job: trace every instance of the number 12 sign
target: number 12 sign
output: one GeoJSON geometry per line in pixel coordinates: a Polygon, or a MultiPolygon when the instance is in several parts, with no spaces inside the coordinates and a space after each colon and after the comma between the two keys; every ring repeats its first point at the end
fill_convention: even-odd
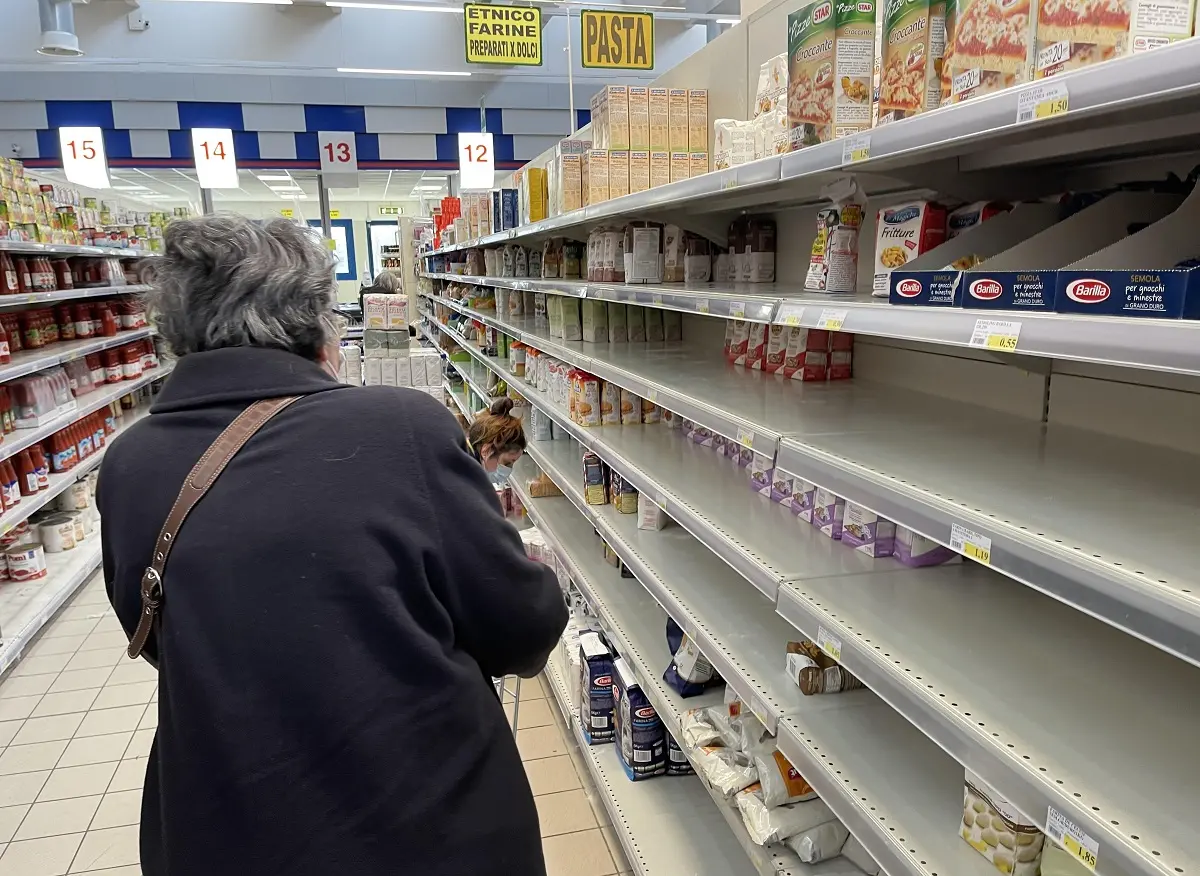
{"type": "Polygon", "coordinates": [[[110,184],[102,131],[97,127],[64,127],[59,129],[60,135],[60,150],[65,174],[69,182],[93,188],[109,188],[110,184]]]}
{"type": "Polygon", "coordinates": [[[458,153],[460,176],[460,187],[461,191],[478,190],[490,190],[494,183],[495,171],[493,141],[493,135],[489,133],[467,132],[458,134],[458,153]]]}
{"type": "Polygon", "coordinates": [[[193,128],[192,135],[194,161],[200,186],[209,189],[239,188],[238,173],[232,133],[230,129],[193,128]]]}

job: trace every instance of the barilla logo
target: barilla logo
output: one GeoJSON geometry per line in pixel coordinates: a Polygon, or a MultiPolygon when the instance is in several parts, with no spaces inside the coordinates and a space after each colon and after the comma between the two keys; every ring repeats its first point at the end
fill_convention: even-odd
{"type": "Polygon", "coordinates": [[[897,224],[910,221],[918,217],[920,213],[919,207],[914,206],[908,206],[900,208],[884,210],[883,221],[888,224],[897,224]]]}
{"type": "Polygon", "coordinates": [[[656,717],[656,713],[653,707],[646,706],[639,709],[634,712],[635,717],[647,719],[651,719],[656,717]]]}
{"type": "Polygon", "coordinates": [[[597,687],[613,687],[613,680],[611,676],[601,676],[594,681],[593,685],[597,687]]]}
{"type": "Polygon", "coordinates": [[[814,25],[819,24],[830,17],[832,10],[832,2],[825,2],[815,8],[812,14],[812,21],[814,25]]]}
{"type": "Polygon", "coordinates": [[[914,278],[909,278],[897,282],[896,289],[898,295],[909,298],[916,297],[921,294],[923,287],[922,283],[918,280],[914,278]]]}
{"type": "Polygon", "coordinates": [[[980,279],[972,282],[969,287],[970,295],[975,298],[986,301],[994,300],[1002,295],[1003,288],[1000,282],[992,279],[980,279]]]}
{"type": "Polygon", "coordinates": [[[1103,301],[1110,297],[1111,290],[1108,284],[1096,279],[1079,279],[1068,284],[1066,288],[1066,294],[1071,300],[1083,304],[1095,304],[1103,301]]]}

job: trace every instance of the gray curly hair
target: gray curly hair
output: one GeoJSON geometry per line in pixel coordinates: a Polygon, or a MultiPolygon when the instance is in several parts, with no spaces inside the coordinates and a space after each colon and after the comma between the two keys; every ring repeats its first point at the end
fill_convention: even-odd
{"type": "Polygon", "coordinates": [[[175,356],[228,347],[248,346],[281,349],[315,361],[323,347],[341,333],[333,309],[336,297],[332,255],[309,230],[282,219],[260,223],[230,213],[171,222],[164,233],[164,257],[152,261],[152,291],[145,297],[161,334],[175,356]]]}

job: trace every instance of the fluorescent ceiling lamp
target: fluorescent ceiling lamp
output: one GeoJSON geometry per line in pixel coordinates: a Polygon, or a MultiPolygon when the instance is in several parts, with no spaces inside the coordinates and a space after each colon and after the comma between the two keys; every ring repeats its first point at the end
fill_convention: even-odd
{"type": "Polygon", "coordinates": [[[302,187],[298,186],[268,186],[269,189],[275,192],[294,192],[303,191],[302,187]]]}
{"type": "Polygon", "coordinates": [[[342,73],[384,75],[440,76],[472,76],[471,72],[461,71],[415,70],[362,68],[338,67],[337,72],[342,73]]]}
{"type": "Polygon", "coordinates": [[[414,187],[413,191],[441,191],[445,187],[443,183],[439,185],[419,185],[414,187]]]}
{"type": "Polygon", "coordinates": [[[256,5],[293,5],[293,0],[172,0],[172,2],[200,2],[223,3],[236,3],[256,5]]]}
{"type": "Polygon", "coordinates": [[[741,19],[725,18],[719,18],[721,19],[716,19],[716,23],[720,24],[735,25],[740,23],[741,19]]]}
{"type": "Polygon", "coordinates": [[[453,7],[419,4],[396,4],[369,2],[356,2],[356,0],[326,0],[325,6],[335,8],[352,8],[431,12],[438,13],[463,14],[462,7],[453,7]]]}
{"type": "Polygon", "coordinates": [[[147,187],[139,185],[115,185],[111,187],[115,190],[126,191],[150,191],[147,187]]]}
{"type": "Polygon", "coordinates": [[[292,177],[286,173],[282,175],[258,175],[257,178],[264,182],[278,181],[287,182],[292,182],[292,177]]]}

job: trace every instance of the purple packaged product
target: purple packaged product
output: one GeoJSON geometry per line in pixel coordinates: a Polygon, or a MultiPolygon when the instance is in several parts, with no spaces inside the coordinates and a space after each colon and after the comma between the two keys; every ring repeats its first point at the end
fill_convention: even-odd
{"type": "Polygon", "coordinates": [[[700,446],[709,447],[713,447],[713,440],[714,436],[712,430],[695,423],[690,436],[692,441],[700,446]]]}
{"type": "Polygon", "coordinates": [[[805,521],[811,523],[815,497],[815,485],[798,477],[793,477],[791,511],[805,521]]]}
{"type": "Polygon", "coordinates": [[[713,435],[712,446],[717,455],[724,457],[727,451],[726,451],[728,440],[725,436],[715,433],[713,435]]]}
{"type": "Polygon", "coordinates": [[[742,468],[746,468],[750,466],[755,455],[754,451],[751,448],[730,442],[731,446],[735,447],[738,451],[738,465],[742,468]]]}
{"type": "Polygon", "coordinates": [[[597,634],[587,633],[579,636],[581,683],[580,723],[585,740],[592,745],[611,742],[616,734],[613,725],[613,659],[609,650],[597,634]]]}
{"type": "Polygon", "coordinates": [[[896,526],[893,522],[880,517],[869,509],[848,501],[845,506],[841,538],[842,542],[870,556],[878,558],[892,555],[895,541],[896,526]]]}
{"type": "Polygon", "coordinates": [[[812,524],[823,533],[835,539],[840,539],[842,535],[842,528],[845,506],[845,500],[830,491],[818,487],[815,491],[812,513],[812,524]]]}
{"type": "Polygon", "coordinates": [[[792,504],[793,488],[795,480],[793,476],[776,467],[773,471],[770,498],[774,501],[790,509],[792,504]]]}
{"type": "Polygon", "coordinates": [[[684,437],[690,439],[695,427],[695,423],[689,419],[685,418],[682,418],[681,423],[681,431],[684,437]]]}
{"type": "Polygon", "coordinates": [[[903,526],[897,525],[895,535],[893,557],[909,567],[920,567],[937,565],[961,560],[961,556],[954,551],[903,526]]]}
{"type": "Polygon", "coordinates": [[[667,775],[691,775],[694,771],[686,755],[670,733],[666,732],[668,751],[666,770],[667,775]]]}
{"type": "Polygon", "coordinates": [[[661,720],[645,695],[628,665],[622,658],[613,661],[613,684],[611,693],[614,705],[614,718],[618,757],[628,777],[636,781],[664,774],[666,770],[666,732],[661,720]]]}
{"type": "Polygon", "coordinates": [[[773,458],[751,451],[751,459],[748,469],[749,480],[752,489],[761,496],[771,497],[773,484],[773,458]]]}

